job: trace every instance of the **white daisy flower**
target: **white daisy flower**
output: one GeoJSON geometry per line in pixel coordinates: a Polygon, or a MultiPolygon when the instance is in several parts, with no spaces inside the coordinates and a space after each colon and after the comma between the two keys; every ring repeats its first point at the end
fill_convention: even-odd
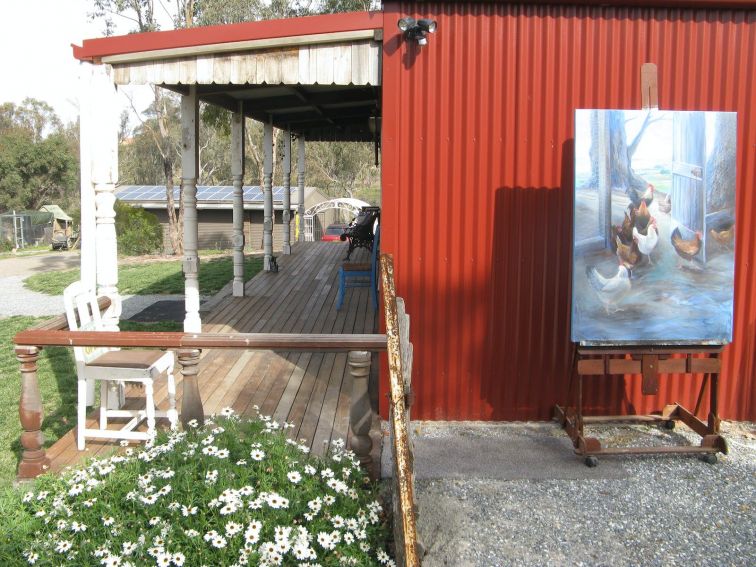
{"type": "Polygon", "coordinates": [[[121,565],[121,558],[117,556],[109,555],[102,559],[101,564],[107,567],[116,567],[121,565]]]}
{"type": "Polygon", "coordinates": [[[65,553],[71,549],[72,547],[72,542],[65,540],[61,540],[56,544],[55,549],[58,553],[65,553]]]}
{"type": "Polygon", "coordinates": [[[192,529],[188,529],[184,531],[184,532],[187,537],[193,538],[198,536],[201,534],[196,530],[192,529]]]}
{"type": "Polygon", "coordinates": [[[178,552],[173,554],[171,560],[173,564],[179,567],[183,566],[185,563],[186,559],[184,554],[180,552],[178,552]]]}
{"type": "Polygon", "coordinates": [[[331,535],[325,532],[319,532],[317,535],[317,541],[319,545],[323,548],[327,550],[333,549],[335,546],[331,538],[331,535]]]}
{"type": "Polygon", "coordinates": [[[247,465],[247,461],[245,459],[241,459],[236,462],[237,467],[238,466],[243,466],[247,465]]]}
{"type": "Polygon", "coordinates": [[[159,554],[156,558],[156,564],[160,567],[169,567],[171,563],[172,559],[172,555],[164,552],[159,554]]]}
{"type": "Polygon", "coordinates": [[[149,524],[150,526],[154,526],[160,523],[161,519],[159,516],[155,516],[151,518],[150,517],[149,524]]]}
{"type": "Polygon", "coordinates": [[[378,550],[376,553],[377,558],[380,563],[385,564],[389,561],[390,558],[386,552],[382,550],[378,550]]]}
{"type": "Polygon", "coordinates": [[[134,542],[127,541],[122,544],[122,554],[128,556],[132,554],[137,548],[137,546],[134,542]]]}
{"type": "Polygon", "coordinates": [[[29,551],[25,551],[24,555],[28,563],[33,565],[34,564],[38,561],[39,557],[37,553],[29,551]]]}
{"type": "Polygon", "coordinates": [[[252,451],[250,455],[253,460],[257,461],[261,461],[265,458],[265,453],[261,450],[260,449],[256,449],[252,451]]]}
{"type": "Polygon", "coordinates": [[[226,536],[230,538],[233,537],[242,531],[244,525],[234,522],[230,522],[226,524],[225,529],[226,536]]]}
{"type": "Polygon", "coordinates": [[[305,465],[304,470],[306,474],[312,475],[316,474],[317,470],[312,466],[308,464],[309,465],[305,465]]]}
{"type": "Polygon", "coordinates": [[[235,513],[238,509],[238,507],[233,503],[226,503],[220,510],[220,514],[226,516],[224,515],[229,515],[235,513]]]}
{"type": "Polygon", "coordinates": [[[107,527],[113,525],[115,521],[115,519],[111,516],[106,516],[108,517],[103,517],[102,520],[103,525],[107,527]]]}
{"type": "Polygon", "coordinates": [[[229,457],[230,453],[228,449],[220,449],[216,452],[215,456],[220,459],[224,459],[229,457]]]}
{"type": "Polygon", "coordinates": [[[214,538],[213,538],[211,542],[212,546],[221,549],[227,546],[227,540],[222,536],[218,535],[214,538]]]}
{"type": "Polygon", "coordinates": [[[298,484],[301,481],[302,477],[300,473],[296,471],[290,471],[287,475],[288,480],[294,484],[298,484]]]}
{"type": "Polygon", "coordinates": [[[74,522],[71,523],[71,528],[70,526],[71,531],[77,533],[86,531],[87,527],[85,524],[74,521],[74,522]]]}

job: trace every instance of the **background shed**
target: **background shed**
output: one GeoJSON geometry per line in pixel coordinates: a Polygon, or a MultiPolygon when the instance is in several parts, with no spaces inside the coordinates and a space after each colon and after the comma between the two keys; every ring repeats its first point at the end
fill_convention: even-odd
{"type": "MultiPolygon", "coordinates": [[[[198,233],[200,249],[231,249],[233,233],[233,186],[197,186],[198,233]]],[[[116,192],[116,198],[122,202],[149,210],[156,214],[163,230],[164,252],[171,255],[173,251],[167,232],[168,222],[165,186],[141,186],[123,185],[116,192]]],[[[262,189],[258,186],[244,186],[244,223],[245,247],[249,250],[262,250],[263,228],[263,200],[262,189]]],[[[273,245],[275,249],[281,249],[283,243],[282,222],[283,200],[283,187],[273,187],[274,213],[273,245]]],[[[314,187],[305,187],[305,209],[328,199],[314,187]]],[[[292,220],[297,209],[297,187],[291,187],[291,202],[292,220]]],[[[330,211],[319,220],[325,223],[332,222],[333,213],[330,211]]],[[[174,188],[174,201],[178,209],[178,188],[174,188]]],[[[295,223],[291,222],[291,240],[294,241],[295,231],[295,223]]]]}

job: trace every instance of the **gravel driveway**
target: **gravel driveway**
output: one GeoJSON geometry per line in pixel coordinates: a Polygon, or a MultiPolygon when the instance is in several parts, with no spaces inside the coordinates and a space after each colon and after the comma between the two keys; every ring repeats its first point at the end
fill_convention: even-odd
{"type": "MultiPolygon", "coordinates": [[[[552,423],[465,424],[413,423],[419,534],[427,550],[423,567],[454,566],[627,566],[756,565],[756,426],[752,424],[725,424],[724,429],[731,452],[711,466],[693,457],[670,456],[602,458],[597,468],[589,469],[572,452],[572,447],[562,430],[552,423]]],[[[685,439],[701,439],[680,427],[670,434],[650,427],[603,428],[604,435],[630,443],[640,436],[652,444],[680,443],[685,439]]],[[[390,470],[384,449],[384,475],[390,470]]]]}

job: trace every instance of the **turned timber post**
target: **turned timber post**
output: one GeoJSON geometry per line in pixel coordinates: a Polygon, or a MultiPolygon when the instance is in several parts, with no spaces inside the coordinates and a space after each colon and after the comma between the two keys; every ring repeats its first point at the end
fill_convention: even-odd
{"type": "Polygon", "coordinates": [[[183,270],[185,278],[185,311],[184,332],[201,332],[201,321],[199,313],[200,299],[198,277],[199,270],[197,204],[196,200],[198,171],[198,131],[199,127],[198,100],[196,86],[189,86],[189,94],[181,96],[182,143],[182,184],[184,215],[184,257],[183,270]]]}
{"type": "Polygon", "coordinates": [[[371,452],[373,443],[369,435],[372,423],[373,413],[368,391],[368,385],[371,362],[371,353],[364,351],[349,351],[348,356],[348,366],[352,381],[352,386],[350,416],[350,426],[352,433],[350,445],[352,449],[358,457],[363,468],[372,472],[372,459],[371,452]]]}
{"type": "Polygon", "coordinates": [[[263,187],[264,211],[263,234],[264,264],[264,271],[271,271],[272,266],[273,246],[272,227],[273,229],[273,207],[272,184],[273,152],[272,142],[273,128],[272,123],[266,122],[264,125],[264,138],[263,142],[264,158],[263,187]]]}
{"type": "Polygon", "coordinates": [[[304,227],[305,197],[305,139],[303,134],[300,134],[297,139],[298,149],[297,172],[298,199],[297,204],[298,230],[298,241],[304,242],[304,227]]]}
{"type": "Polygon", "coordinates": [[[43,415],[42,403],[37,376],[37,361],[39,357],[39,347],[16,347],[15,351],[16,357],[20,364],[22,384],[19,412],[20,420],[23,430],[20,441],[23,448],[22,457],[18,469],[18,479],[25,479],[33,478],[45,472],[50,467],[50,460],[46,455],[43,446],[44,439],[41,430],[43,415]]]}
{"type": "Polygon", "coordinates": [[[244,246],[245,242],[243,226],[244,222],[243,195],[244,160],[244,135],[245,119],[243,113],[243,102],[239,101],[238,111],[232,115],[232,128],[231,132],[232,150],[232,158],[231,165],[233,184],[233,235],[232,239],[233,247],[233,297],[241,297],[245,296],[244,283],[244,246]]]}
{"type": "Polygon", "coordinates": [[[282,214],[283,236],[283,254],[287,255],[291,253],[291,222],[291,193],[291,133],[285,130],[284,135],[283,181],[283,193],[282,200],[283,209],[282,214]]]}
{"type": "Polygon", "coordinates": [[[187,349],[178,351],[178,361],[181,367],[180,371],[183,377],[183,391],[180,420],[185,429],[188,427],[188,423],[193,419],[197,421],[201,427],[204,423],[204,412],[197,379],[199,359],[201,351],[196,349],[187,349]]]}

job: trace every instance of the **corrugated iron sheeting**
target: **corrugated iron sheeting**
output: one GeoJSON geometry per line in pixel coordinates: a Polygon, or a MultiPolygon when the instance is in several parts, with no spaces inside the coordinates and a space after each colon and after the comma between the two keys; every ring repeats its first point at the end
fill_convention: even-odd
{"type": "MultiPolygon", "coordinates": [[[[756,13],[746,11],[592,7],[410,2],[385,4],[383,91],[383,249],[395,255],[398,294],[406,298],[415,349],[413,419],[549,419],[554,404],[565,399],[572,353],[569,337],[574,108],[641,108],[640,67],[645,61],[658,64],[660,106],[665,109],[738,111],[738,224],[734,343],[725,350],[720,415],[735,419],[756,419],[754,368],[756,360],[755,244],[756,240],[756,86],[756,13]],[[395,22],[406,15],[437,19],[438,31],[423,50],[401,40],[395,22]]],[[[676,400],[693,407],[701,378],[676,376],[664,380],[658,397],[642,397],[638,378],[595,379],[585,396],[591,410],[610,412],[651,411],[676,400]]]]}

